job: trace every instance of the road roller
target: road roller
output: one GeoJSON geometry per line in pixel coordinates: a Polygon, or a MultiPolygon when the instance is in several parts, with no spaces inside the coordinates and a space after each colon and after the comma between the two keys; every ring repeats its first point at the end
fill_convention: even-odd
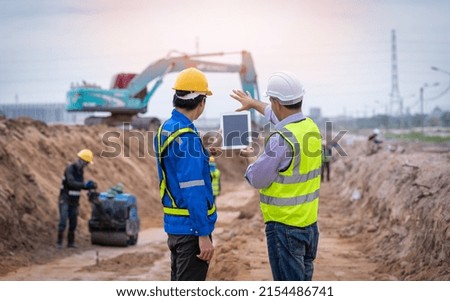
{"type": "Polygon", "coordinates": [[[91,235],[91,243],[95,245],[114,246],[120,246],[124,247],[137,244],[140,227],[140,221],[138,213],[137,200],[135,196],[127,193],[98,192],[94,190],[89,190],[88,196],[92,209],[91,218],[89,221],[89,231],[91,235]]]}

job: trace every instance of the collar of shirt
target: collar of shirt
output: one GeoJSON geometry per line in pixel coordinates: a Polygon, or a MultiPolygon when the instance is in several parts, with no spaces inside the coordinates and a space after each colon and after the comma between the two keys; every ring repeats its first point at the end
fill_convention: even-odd
{"type": "Polygon", "coordinates": [[[175,109],[173,109],[172,114],[172,118],[180,123],[180,127],[189,127],[193,129],[197,132],[198,132],[195,126],[192,122],[187,116],[175,109]]]}
{"type": "MultiPolygon", "coordinates": [[[[278,123],[274,123],[275,129],[278,130],[282,129],[285,125],[305,119],[305,117],[302,112],[300,112],[289,116],[282,120],[277,122],[278,123]]],[[[266,116],[270,116],[273,114],[274,117],[277,118],[276,117],[270,105],[266,107],[265,117],[266,116]]],[[[271,119],[269,118],[268,118],[269,120],[271,119]]]]}

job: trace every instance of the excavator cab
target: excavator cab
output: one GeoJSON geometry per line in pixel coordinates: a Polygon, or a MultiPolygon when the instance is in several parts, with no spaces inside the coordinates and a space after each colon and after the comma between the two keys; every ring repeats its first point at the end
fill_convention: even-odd
{"type": "MultiPolygon", "coordinates": [[[[114,76],[111,85],[111,89],[126,89],[131,81],[138,74],[132,73],[119,73],[114,76]]],[[[134,97],[142,100],[143,102],[148,92],[146,85],[142,90],[137,93],[134,97]]]]}

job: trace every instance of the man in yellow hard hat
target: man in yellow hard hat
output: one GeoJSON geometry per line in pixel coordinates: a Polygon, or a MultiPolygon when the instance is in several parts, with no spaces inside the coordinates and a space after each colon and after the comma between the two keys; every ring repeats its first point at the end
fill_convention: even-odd
{"type": "Polygon", "coordinates": [[[155,141],[155,150],[160,181],[160,195],[163,206],[165,231],[168,235],[168,245],[171,252],[171,281],[189,280],[194,281],[201,281],[205,280],[214,249],[211,237],[217,217],[212,188],[209,164],[209,152],[203,147],[201,139],[193,121],[199,118],[204,111],[207,96],[211,95],[205,75],[199,70],[195,68],[188,68],[179,73],[174,86],[173,107],[172,116],[159,129],[155,141]]]}
{"type": "Polygon", "coordinates": [[[66,167],[62,180],[59,198],[59,208],[60,218],[58,228],[57,245],[58,249],[63,247],[63,237],[67,222],[69,219],[68,242],[67,246],[70,248],[76,248],[75,241],[75,232],[77,225],[77,219],[79,212],[79,201],[82,188],[88,190],[97,188],[96,183],[91,180],[84,182],[83,169],[90,164],[93,164],[93,154],[91,150],[87,149],[84,149],[77,153],[77,160],[66,167]]]}

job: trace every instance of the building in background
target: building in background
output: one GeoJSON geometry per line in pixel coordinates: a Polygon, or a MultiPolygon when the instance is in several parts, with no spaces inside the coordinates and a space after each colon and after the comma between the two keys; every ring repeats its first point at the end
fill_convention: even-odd
{"type": "Polygon", "coordinates": [[[205,119],[207,118],[198,118],[194,123],[195,125],[198,129],[203,131],[218,130],[220,126],[220,119],[216,118],[211,118],[205,119]]]}
{"type": "Polygon", "coordinates": [[[311,107],[310,110],[309,117],[313,120],[317,122],[321,119],[321,108],[319,107],[311,107]]]}
{"type": "Polygon", "coordinates": [[[33,119],[42,121],[49,124],[57,123],[66,124],[83,124],[85,118],[93,114],[89,113],[69,113],[66,111],[64,103],[12,103],[8,104],[0,104],[0,111],[5,117],[9,118],[28,117],[33,119]]]}

